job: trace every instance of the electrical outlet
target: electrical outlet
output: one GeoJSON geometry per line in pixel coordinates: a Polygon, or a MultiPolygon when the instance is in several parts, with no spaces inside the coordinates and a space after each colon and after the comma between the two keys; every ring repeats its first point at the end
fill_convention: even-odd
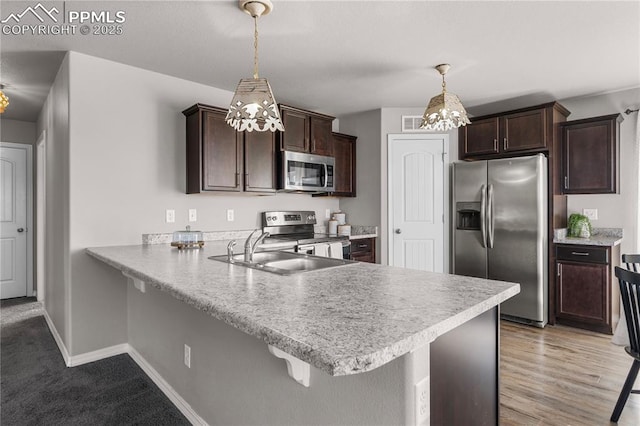
{"type": "Polygon", "coordinates": [[[188,216],[189,222],[196,222],[197,220],[197,213],[196,209],[189,209],[188,212],[188,216]]]}
{"type": "Polygon", "coordinates": [[[167,209],[166,212],[165,219],[166,223],[174,223],[175,221],[175,210],[171,209],[167,209]]]}
{"type": "Polygon", "coordinates": [[[330,209],[326,209],[325,212],[325,217],[326,219],[330,219],[331,217],[331,213],[330,209]]]}
{"type": "Polygon", "coordinates": [[[228,209],[227,212],[227,221],[234,221],[234,210],[232,209],[228,209]]]}
{"type": "Polygon", "coordinates": [[[427,426],[430,422],[430,384],[429,375],[415,385],[415,424],[419,426],[427,426]]]}
{"type": "Polygon", "coordinates": [[[593,220],[597,220],[598,218],[598,210],[596,209],[583,209],[583,215],[587,217],[588,219],[593,220]]]}
{"type": "Polygon", "coordinates": [[[191,366],[191,348],[186,343],[184,346],[184,363],[189,369],[191,366]]]}

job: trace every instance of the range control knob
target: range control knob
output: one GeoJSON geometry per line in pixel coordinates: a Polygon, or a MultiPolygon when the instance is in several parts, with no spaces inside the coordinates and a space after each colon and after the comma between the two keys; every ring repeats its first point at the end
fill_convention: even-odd
{"type": "Polygon", "coordinates": [[[310,221],[313,220],[315,220],[315,215],[308,215],[307,219],[310,221]]]}

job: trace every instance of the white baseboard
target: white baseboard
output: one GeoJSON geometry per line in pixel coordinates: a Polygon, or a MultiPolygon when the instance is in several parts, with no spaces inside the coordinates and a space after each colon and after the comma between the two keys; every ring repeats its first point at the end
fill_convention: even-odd
{"type": "Polygon", "coordinates": [[[73,367],[107,358],[125,353],[127,353],[145,373],[158,387],[176,407],[193,425],[204,426],[208,426],[208,423],[197,414],[193,409],[172,387],[146,360],[146,359],[127,343],[113,346],[90,352],[74,356],[70,356],[54,324],[46,310],[44,310],[44,317],[64,360],[67,367],[73,367]]]}
{"type": "Polygon", "coordinates": [[[138,353],[135,349],[128,345],[129,347],[129,354],[131,357],[147,375],[160,389],[178,409],[193,425],[208,426],[208,423],[197,414],[193,409],[172,387],[146,360],[143,356],[138,353]]]}
{"type": "Polygon", "coordinates": [[[73,367],[111,357],[117,355],[124,354],[129,352],[129,344],[122,344],[116,345],[98,350],[77,355],[71,356],[67,364],[68,367],[73,367]]]}
{"type": "Polygon", "coordinates": [[[54,339],[59,349],[64,360],[66,366],[69,367],[70,365],[70,356],[63,341],[45,308],[44,311],[44,316],[45,320],[54,339]]]}

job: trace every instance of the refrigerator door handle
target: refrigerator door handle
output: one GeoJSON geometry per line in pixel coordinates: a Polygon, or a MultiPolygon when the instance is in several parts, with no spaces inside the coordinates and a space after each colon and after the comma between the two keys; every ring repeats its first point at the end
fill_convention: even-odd
{"type": "Polygon", "coordinates": [[[493,185],[489,184],[487,188],[487,217],[488,239],[488,248],[494,248],[494,222],[493,189],[493,185]]]}
{"type": "Polygon", "coordinates": [[[482,241],[482,247],[485,248],[487,247],[487,229],[486,222],[486,188],[484,184],[481,187],[481,196],[480,217],[480,221],[482,241]]]}

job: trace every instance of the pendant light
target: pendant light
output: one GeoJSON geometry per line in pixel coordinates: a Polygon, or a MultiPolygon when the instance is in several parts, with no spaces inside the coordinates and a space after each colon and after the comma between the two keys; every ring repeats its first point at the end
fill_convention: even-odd
{"type": "Polygon", "coordinates": [[[3,91],[5,86],[2,84],[0,84],[0,114],[5,112],[6,107],[9,105],[9,100],[7,96],[5,95],[3,91]]]}
{"type": "Polygon", "coordinates": [[[270,86],[267,79],[258,77],[258,29],[257,22],[259,17],[267,14],[272,10],[273,6],[270,0],[238,0],[239,8],[254,17],[254,71],[253,78],[244,78],[240,80],[234,95],[226,117],[226,122],[237,131],[284,131],[284,127],[270,86]]]}
{"type": "Polygon", "coordinates": [[[433,97],[426,108],[420,128],[429,130],[446,131],[470,124],[466,111],[458,97],[454,94],[446,92],[445,75],[450,68],[450,64],[441,64],[434,67],[442,76],[442,93],[433,97]]]}

